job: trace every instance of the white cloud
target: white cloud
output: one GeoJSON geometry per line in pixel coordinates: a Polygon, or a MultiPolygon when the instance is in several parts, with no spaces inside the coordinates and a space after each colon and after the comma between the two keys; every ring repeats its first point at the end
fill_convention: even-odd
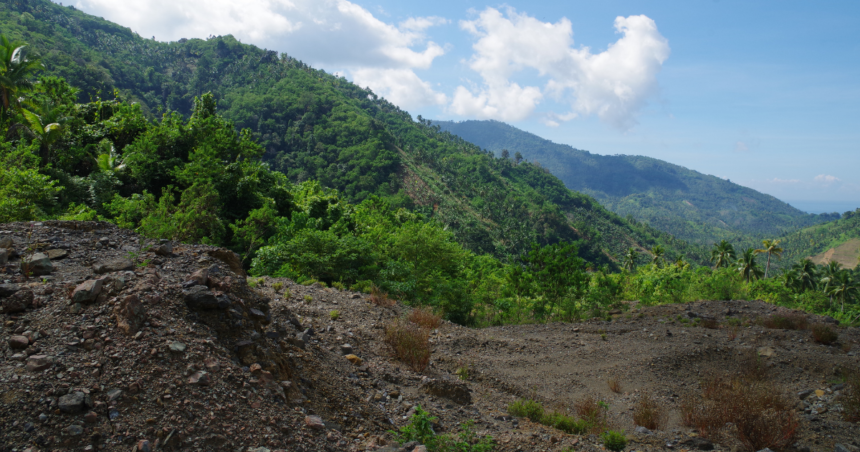
{"type": "MultiPolygon", "coordinates": [[[[475,53],[467,64],[482,77],[483,84],[478,88],[457,87],[450,109],[455,114],[514,121],[528,117],[545,96],[570,103],[574,112],[584,115],[593,115],[621,129],[626,129],[635,124],[635,117],[648,100],[657,90],[657,75],[670,52],[668,42],[659,32],[654,21],[644,15],[615,18],[615,29],[624,35],[604,51],[594,54],[586,47],[575,49],[571,22],[565,18],[555,23],[545,23],[507,7],[504,14],[495,8],[487,8],[474,20],[460,22],[461,28],[478,38],[473,47],[475,53]],[[536,86],[521,86],[511,78],[528,68],[534,70],[546,81],[543,90],[536,86]]],[[[545,121],[558,123],[554,118],[545,121]]]]}
{"type": "Polygon", "coordinates": [[[185,38],[232,34],[240,40],[283,52],[316,66],[345,69],[353,77],[366,76],[376,70],[390,85],[364,83],[383,92],[402,93],[419,85],[423,92],[409,98],[439,103],[438,93],[426,93],[430,86],[419,79],[413,70],[430,68],[434,60],[445,53],[444,47],[426,39],[424,30],[447,22],[444,18],[434,17],[409,18],[396,26],[381,21],[363,7],[345,0],[218,0],[148,0],[144,1],[78,0],[75,7],[129,27],[145,37],[154,36],[159,40],[172,41],[185,38]]]}
{"type": "Polygon", "coordinates": [[[745,142],[741,141],[737,141],[734,146],[734,150],[735,152],[744,153],[749,152],[749,147],[745,142]]]}
{"type": "Polygon", "coordinates": [[[391,102],[403,108],[426,105],[439,105],[447,103],[447,97],[443,94],[434,91],[428,82],[421,80],[412,70],[406,69],[364,68],[351,71],[355,83],[363,87],[370,87],[375,93],[384,97],[391,102]]]}
{"type": "Polygon", "coordinates": [[[837,182],[841,181],[841,179],[831,175],[819,174],[821,175],[816,176],[813,180],[817,183],[828,185],[837,182]]]}
{"type": "Polygon", "coordinates": [[[786,179],[774,178],[766,181],[766,182],[776,184],[800,184],[802,180],[796,179],[786,179]]]}

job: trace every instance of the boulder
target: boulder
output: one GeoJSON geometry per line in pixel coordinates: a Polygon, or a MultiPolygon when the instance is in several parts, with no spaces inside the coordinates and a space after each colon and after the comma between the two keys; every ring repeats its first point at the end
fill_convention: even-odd
{"type": "Polygon", "coordinates": [[[85,394],[82,392],[71,392],[68,394],[60,397],[58,404],[59,409],[63,412],[68,413],[79,413],[87,410],[93,408],[93,403],[89,395],[85,394]]]}
{"type": "Polygon", "coordinates": [[[160,244],[155,246],[152,250],[156,255],[165,256],[169,256],[173,254],[173,246],[172,242],[168,241],[162,241],[160,244]]]}
{"type": "Polygon", "coordinates": [[[464,383],[442,380],[430,380],[421,385],[421,389],[426,393],[438,397],[447,399],[460,404],[472,404],[471,392],[464,383]]]}
{"type": "Polygon", "coordinates": [[[83,282],[74,289],[72,296],[72,303],[87,303],[95,301],[102,289],[103,280],[99,279],[100,280],[88,280],[83,282]]]}
{"type": "Polygon", "coordinates": [[[25,349],[29,346],[30,342],[26,336],[18,335],[14,335],[9,338],[8,344],[11,349],[20,350],[25,349]]]}
{"type": "Polygon", "coordinates": [[[133,270],[134,268],[134,263],[130,260],[121,258],[108,261],[99,262],[93,265],[93,271],[97,274],[102,274],[114,272],[133,270]]]}
{"type": "Polygon", "coordinates": [[[693,437],[681,442],[680,445],[684,447],[685,449],[694,450],[709,451],[714,450],[714,446],[711,442],[706,439],[699,437],[693,437]]]}
{"type": "Polygon", "coordinates": [[[25,274],[32,276],[36,276],[49,275],[53,270],[53,265],[47,255],[42,253],[36,253],[23,260],[22,258],[21,265],[21,271],[25,274]]]}
{"type": "Polygon", "coordinates": [[[116,319],[118,328],[126,335],[132,335],[138,332],[146,320],[146,314],[144,306],[136,295],[132,294],[125,297],[114,309],[114,315],[116,319]]]}
{"type": "Polygon", "coordinates": [[[230,305],[229,299],[223,295],[217,296],[205,286],[198,285],[183,291],[183,295],[187,306],[192,309],[227,309],[230,305]]]}
{"type": "Polygon", "coordinates": [[[32,307],[34,299],[34,293],[30,290],[20,290],[10,296],[3,299],[2,303],[3,313],[13,313],[22,312],[32,307]]]}

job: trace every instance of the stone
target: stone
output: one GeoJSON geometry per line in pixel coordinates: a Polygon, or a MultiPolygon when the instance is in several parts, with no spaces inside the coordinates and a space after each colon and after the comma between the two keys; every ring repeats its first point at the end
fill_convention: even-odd
{"type": "Polygon", "coordinates": [[[758,355],[762,357],[770,357],[774,356],[775,352],[775,350],[771,347],[759,347],[757,350],[758,355]]]}
{"type": "Polygon", "coordinates": [[[824,396],[825,392],[826,391],[822,390],[819,389],[814,391],[815,395],[820,398],[824,396]]]}
{"type": "Polygon", "coordinates": [[[16,284],[0,284],[0,298],[5,298],[11,296],[17,292],[22,288],[16,284]]]}
{"type": "Polygon", "coordinates": [[[710,451],[714,449],[714,445],[709,441],[703,438],[699,437],[693,437],[681,442],[680,445],[687,449],[693,450],[710,451]]]}
{"type": "Polygon", "coordinates": [[[86,303],[95,301],[98,296],[101,293],[103,282],[100,278],[99,280],[88,280],[83,282],[74,289],[72,296],[72,303],[86,303]]]}
{"type": "Polygon", "coordinates": [[[297,337],[293,338],[294,337],[291,337],[286,339],[286,340],[289,344],[301,349],[304,350],[306,346],[306,342],[302,340],[297,337]]]}
{"type": "Polygon", "coordinates": [[[85,422],[88,423],[93,424],[91,423],[96,423],[98,419],[98,416],[96,412],[92,411],[89,411],[84,417],[85,422]]]}
{"type": "Polygon", "coordinates": [[[209,386],[211,383],[211,377],[209,373],[204,371],[198,371],[191,375],[188,379],[188,383],[191,384],[203,386],[209,386]]]}
{"type": "Polygon", "coordinates": [[[637,426],[635,430],[635,433],[640,434],[650,435],[654,433],[653,432],[645,427],[641,426],[637,426]]]}
{"type": "Polygon", "coordinates": [[[13,241],[11,237],[0,237],[0,248],[5,249],[11,249],[13,246],[13,241]]]}
{"type": "Polygon", "coordinates": [[[170,343],[168,347],[171,352],[176,353],[183,353],[186,349],[187,348],[186,344],[185,344],[181,342],[175,341],[170,343]]]}
{"type": "Polygon", "coordinates": [[[121,258],[108,261],[100,262],[93,265],[93,271],[97,274],[102,274],[114,272],[134,270],[134,263],[128,259],[121,258]]]}
{"type": "Polygon", "coordinates": [[[8,250],[4,248],[0,248],[0,265],[6,265],[8,261],[9,256],[9,252],[8,250]]]}
{"type": "Polygon", "coordinates": [[[264,313],[258,309],[254,308],[250,308],[248,312],[252,318],[259,319],[264,319],[268,316],[264,313]]]}
{"type": "Polygon", "coordinates": [[[39,355],[31,355],[27,361],[26,368],[29,371],[36,372],[40,372],[51,367],[53,365],[53,361],[52,357],[45,355],[39,355]]]}
{"type": "Polygon", "coordinates": [[[225,249],[219,248],[217,249],[207,251],[207,254],[211,257],[219,260],[225,263],[234,274],[241,276],[246,276],[242,264],[241,258],[235,252],[225,249]]]}
{"type": "Polygon", "coordinates": [[[846,446],[842,444],[836,444],[834,447],[834,452],[851,452],[849,448],[846,446]]]}
{"type": "Polygon", "coordinates": [[[77,314],[81,312],[83,308],[83,307],[80,303],[76,303],[70,306],[70,313],[75,314],[77,314]]]}
{"type": "Polygon", "coordinates": [[[263,447],[257,447],[255,448],[249,447],[246,452],[270,452],[270,449],[263,447]]]}
{"type": "Polygon", "coordinates": [[[305,416],[305,422],[306,426],[312,429],[317,430],[325,430],[325,424],[319,416],[305,416]]]}
{"type": "Polygon", "coordinates": [[[132,294],[124,297],[122,301],[115,306],[114,311],[114,315],[117,323],[117,327],[125,334],[129,336],[133,335],[138,332],[146,320],[146,311],[144,306],[136,295],[132,294]]]}
{"type": "Polygon", "coordinates": [[[196,285],[207,286],[209,281],[209,272],[208,268],[203,268],[193,273],[190,277],[190,281],[193,281],[196,285]]]}
{"type": "Polygon", "coordinates": [[[464,383],[433,379],[427,381],[420,386],[425,393],[450,400],[459,404],[472,404],[471,392],[464,383]]]}
{"type": "Polygon", "coordinates": [[[65,429],[67,434],[71,436],[79,436],[83,434],[84,430],[82,426],[78,425],[70,425],[65,429]]]}
{"type": "Polygon", "coordinates": [[[344,357],[353,364],[357,366],[361,366],[363,362],[363,360],[359,357],[353,354],[349,354],[344,357]]]}
{"type": "Polygon", "coordinates": [[[423,445],[419,445],[412,449],[412,452],[428,452],[427,447],[423,445]]]}
{"type": "Polygon", "coordinates": [[[766,449],[762,449],[756,452],[775,452],[768,448],[764,448],[766,449]]]}
{"type": "Polygon", "coordinates": [[[47,255],[40,253],[36,253],[21,261],[21,269],[22,273],[31,275],[32,276],[38,276],[49,275],[53,270],[53,265],[47,255]]]}
{"type": "Polygon", "coordinates": [[[67,250],[59,249],[51,249],[44,252],[50,260],[60,260],[66,258],[69,254],[67,250]]]}
{"type": "Polygon", "coordinates": [[[136,448],[137,452],[152,452],[152,447],[149,441],[147,440],[139,440],[136,448]]]}
{"type": "Polygon", "coordinates": [[[61,411],[67,413],[79,413],[84,411],[93,407],[93,403],[89,395],[76,391],[65,395],[59,398],[58,406],[61,411]]]}
{"type": "Polygon", "coordinates": [[[220,369],[220,364],[218,360],[214,358],[210,357],[204,360],[204,365],[208,372],[218,372],[220,369]]]}
{"type": "Polygon", "coordinates": [[[813,394],[814,391],[811,389],[807,389],[801,391],[797,393],[798,397],[802,400],[806,399],[809,395],[813,394]]]}
{"type": "Polygon", "coordinates": [[[114,401],[118,399],[122,396],[123,392],[121,389],[111,389],[109,390],[108,390],[106,396],[107,394],[108,401],[114,401]]]}
{"type": "Polygon", "coordinates": [[[29,345],[29,340],[26,336],[18,335],[14,335],[16,336],[11,336],[8,342],[10,349],[16,349],[21,350],[26,349],[29,345]]]}
{"type": "Polygon", "coordinates": [[[354,350],[352,346],[348,344],[344,344],[340,346],[341,353],[345,356],[346,355],[354,354],[354,350]]]}
{"type": "Polygon", "coordinates": [[[30,290],[21,290],[16,292],[12,295],[3,299],[2,303],[3,313],[13,313],[22,312],[32,307],[34,299],[34,293],[30,290]]]}
{"type": "Polygon", "coordinates": [[[231,305],[229,300],[225,295],[217,296],[205,286],[198,285],[183,291],[183,295],[187,306],[192,309],[227,309],[231,305]]]}
{"type": "Polygon", "coordinates": [[[161,243],[153,248],[153,252],[157,255],[164,256],[169,256],[173,254],[173,245],[170,241],[166,241],[161,243]]]}

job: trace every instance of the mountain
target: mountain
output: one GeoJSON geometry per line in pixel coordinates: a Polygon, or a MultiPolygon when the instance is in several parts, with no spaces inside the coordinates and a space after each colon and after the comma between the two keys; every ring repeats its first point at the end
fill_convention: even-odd
{"type": "Polygon", "coordinates": [[[8,37],[25,41],[42,56],[48,74],[62,76],[81,90],[79,101],[120,98],[135,102],[150,119],[170,111],[189,117],[196,97],[211,91],[218,104],[218,112],[264,147],[266,161],[294,182],[313,180],[338,191],[354,204],[378,195],[396,207],[407,207],[446,226],[463,246],[477,253],[489,253],[504,259],[524,253],[533,243],[548,244],[562,240],[580,243],[580,255],[595,264],[613,264],[627,248],[647,249],[659,244],[667,248],[666,258],[684,255],[693,262],[704,262],[704,251],[641,223],[622,218],[604,208],[590,196],[568,190],[559,180],[535,164],[512,165],[508,160],[496,158],[463,139],[424,122],[415,122],[409,113],[342,78],[314,69],[290,56],[244,44],[228,35],[166,43],[142,38],[129,29],[45,0],[0,2],[0,27],[8,37]]]}
{"type": "Polygon", "coordinates": [[[434,121],[442,130],[451,132],[498,155],[506,148],[512,157],[519,152],[524,159],[547,169],[561,180],[569,189],[589,194],[610,210],[622,216],[629,216],[689,242],[707,246],[722,239],[743,243],[757,242],[761,239],[780,236],[796,229],[835,219],[839,215],[813,215],[805,213],[773,197],[714,176],[707,175],[657,159],[641,156],[621,155],[603,156],[552,142],[498,121],[470,121],[456,122],[434,121]]]}
{"type": "Polygon", "coordinates": [[[817,264],[826,264],[832,261],[839,262],[843,267],[852,269],[858,266],[858,260],[860,260],[860,208],[852,212],[847,212],[839,219],[830,222],[801,229],[781,238],[780,245],[784,250],[781,262],[785,265],[808,257],[817,264]]]}

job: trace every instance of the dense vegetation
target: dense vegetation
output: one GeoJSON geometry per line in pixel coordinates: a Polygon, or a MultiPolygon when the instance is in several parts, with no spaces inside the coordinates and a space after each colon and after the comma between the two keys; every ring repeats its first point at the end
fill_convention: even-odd
{"type": "Polygon", "coordinates": [[[781,238],[781,245],[785,250],[783,257],[784,262],[792,262],[822,253],[829,249],[834,248],[852,239],[860,239],[860,209],[844,213],[840,219],[823,224],[812,226],[798,230],[781,238]]]}
{"type": "Polygon", "coordinates": [[[436,122],[442,129],[458,135],[501,156],[503,152],[516,161],[537,162],[556,176],[570,189],[592,195],[606,207],[619,215],[629,216],[687,241],[707,246],[721,240],[756,242],[763,236],[780,236],[799,228],[839,218],[838,214],[816,215],[806,214],[773,197],[713,176],[706,175],[653,158],[625,155],[601,156],[552,142],[497,121],[464,121],[460,122],[436,122]]]}

